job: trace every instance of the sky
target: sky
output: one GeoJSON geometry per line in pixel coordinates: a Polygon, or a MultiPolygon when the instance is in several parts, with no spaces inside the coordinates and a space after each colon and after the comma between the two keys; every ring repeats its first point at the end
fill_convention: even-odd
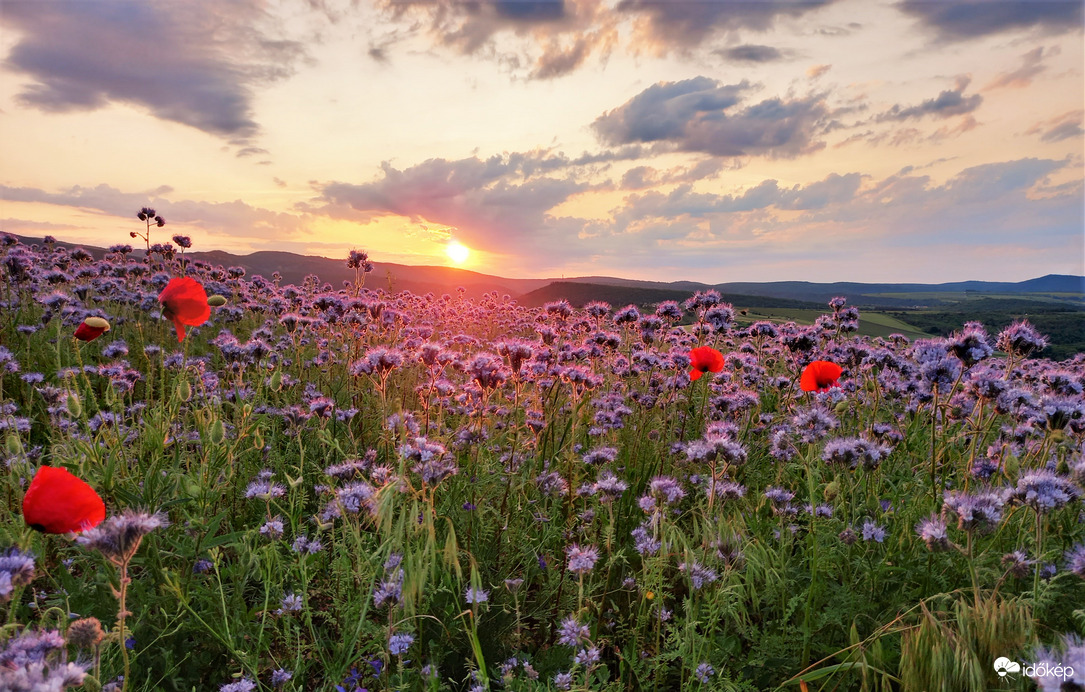
{"type": "Polygon", "coordinates": [[[200,0],[0,0],[0,231],[105,246],[132,241],[140,207],[153,207],[167,224],[152,231],[152,243],[187,234],[196,250],[279,250],[344,259],[350,249],[365,249],[375,261],[455,266],[507,277],[613,276],[660,281],[1018,281],[1052,273],[1085,275],[1085,22],[1082,1],[784,0],[200,0]],[[465,260],[445,251],[451,242],[470,249],[465,260]]]}

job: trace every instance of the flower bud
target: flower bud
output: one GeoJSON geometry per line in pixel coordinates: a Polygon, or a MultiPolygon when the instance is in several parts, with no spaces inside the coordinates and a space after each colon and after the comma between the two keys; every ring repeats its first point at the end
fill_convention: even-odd
{"type": "Polygon", "coordinates": [[[183,380],[178,383],[176,390],[177,396],[181,401],[186,402],[190,400],[192,396],[192,388],[188,380],[183,380]]]}
{"type": "Polygon", "coordinates": [[[90,649],[96,646],[105,638],[105,634],[102,629],[101,622],[96,618],[92,617],[88,617],[73,621],[67,631],[68,642],[77,648],[84,649],[90,649]]]}
{"type": "Polygon", "coordinates": [[[840,486],[839,482],[834,480],[824,487],[823,493],[825,501],[830,503],[833,502],[840,492],[840,486]]]}
{"type": "Polygon", "coordinates": [[[211,443],[217,446],[222,444],[225,439],[225,430],[224,423],[219,419],[215,419],[210,426],[209,435],[211,443]]]}
{"type": "Polygon", "coordinates": [[[17,435],[10,434],[5,437],[5,447],[8,454],[13,457],[21,454],[23,449],[21,441],[17,435]]]}
{"type": "Polygon", "coordinates": [[[70,392],[66,400],[66,410],[73,418],[77,418],[81,417],[83,411],[82,408],[81,403],[77,395],[70,392]]]}
{"type": "Polygon", "coordinates": [[[207,301],[209,306],[214,307],[221,307],[227,303],[227,299],[223,296],[218,294],[213,295],[209,296],[207,301]]]}

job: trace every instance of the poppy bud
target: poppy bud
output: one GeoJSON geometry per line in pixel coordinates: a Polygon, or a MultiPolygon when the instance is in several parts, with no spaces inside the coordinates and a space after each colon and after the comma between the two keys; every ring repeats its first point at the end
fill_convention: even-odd
{"type": "Polygon", "coordinates": [[[12,434],[5,437],[5,448],[10,456],[18,456],[22,451],[22,443],[18,436],[12,434]]]}
{"type": "Polygon", "coordinates": [[[209,306],[214,307],[220,307],[226,304],[227,300],[224,296],[217,294],[208,297],[207,301],[209,306]]]}
{"type": "Polygon", "coordinates": [[[255,430],[253,438],[254,444],[254,449],[263,449],[265,442],[262,434],[259,430],[255,430]]]}
{"type": "Polygon", "coordinates": [[[77,395],[73,393],[69,393],[66,402],[66,408],[68,412],[73,418],[77,418],[81,417],[83,411],[82,408],[81,403],[77,395]]]}
{"type": "Polygon", "coordinates": [[[92,341],[100,336],[104,333],[110,331],[111,327],[108,321],[100,317],[91,316],[86,318],[77,328],[73,334],[74,338],[87,342],[92,341]]]}
{"type": "Polygon", "coordinates": [[[282,379],[282,375],[281,371],[277,370],[271,375],[270,381],[270,388],[274,391],[279,391],[281,387],[282,379]]]}
{"type": "Polygon", "coordinates": [[[842,415],[847,413],[849,406],[848,402],[845,400],[838,402],[834,408],[834,411],[838,414],[842,415]]]}
{"type": "Polygon", "coordinates": [[[176,390],[177,396],[181,401],[186,402],[190,400],[192,396],[192,388],[190,383],[186,380],[183,380],[178,383],[176,390]]]}
{"type": "Polygon", "coordinates": [[[840,490],[840,486],[839,482],[834,480],[825,486],[823,493],[825,501],[831,503],[839,494],[840,490]]]}
{"type": "Polygon", "coordinates": [[[1004,469],[1007,476],[1014,479],[1017,475],[1019,470],[1020,464],[1019,460],[1013,456],[1006,456],[1004,463],[1004,469]]]}
{"type": "Polygon", "coordinates": [[[215,419],[211,425],[209,431],[209,436],[211,443],[217,446],[222,444],[225,438],[225,428],[223,422],[219,419],[215,419]]]}

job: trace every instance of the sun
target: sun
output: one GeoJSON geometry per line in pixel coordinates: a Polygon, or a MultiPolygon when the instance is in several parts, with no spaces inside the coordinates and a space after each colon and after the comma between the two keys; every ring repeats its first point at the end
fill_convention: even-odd
{"type": "Polygon", "coordinates": [[[450,259],[456,264],[462,264],[467,260],[470,254],[470,249],[467,247],[457,242],[453,241],[448,243],[446,246],[446,252],[450,259]]]}

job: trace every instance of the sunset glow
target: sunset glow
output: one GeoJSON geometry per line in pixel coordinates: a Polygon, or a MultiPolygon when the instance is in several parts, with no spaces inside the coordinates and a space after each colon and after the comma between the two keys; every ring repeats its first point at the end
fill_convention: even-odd
{"type": "Polygon", "coordinates": [[[270,249],[330,257],[344,256],[362,238],[374,260],[412,264],[467,263],[480,272],[525,277],[604,275],[656,280],[946,281],[964,279],[1022,280],[1050,273],[1085,274],[1085,102],[1083,4],[1074,0],[991,3],[912,0],[827,0],[823,2],[650,2],[646,0],[482,0],[478,3],[327,0],[319,3],[99,0],[75,3],[6,1],[0,19],[0,231],[107,246],[124,240],[131,210],[152,205],[199,250],[245,253],[270,249]],[[449,228],[469,255],[448,245],[449,228]]]}
{"type": "Polygon", "coordinates": [[[468,258],[470,254],[469,248],[457,242],[452,241],[446,247],[446,253],[453,262],[458,265],[464,263],[468,258]]]}

